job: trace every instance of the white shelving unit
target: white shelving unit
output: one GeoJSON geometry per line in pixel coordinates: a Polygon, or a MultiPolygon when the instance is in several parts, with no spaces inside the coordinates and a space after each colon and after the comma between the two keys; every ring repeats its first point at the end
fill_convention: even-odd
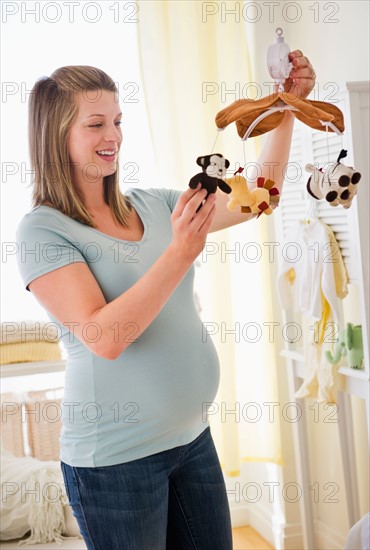
{"type": "Polygon", "coordinates": [[[0,377],[4,378],[22,376],[26,376],[34,374],[52,373],[55,372],[64,371],[66,364],[66,360],[61,360],[59,361],[26,362],[22,363],[5,364],[0,366],[0,377]]]}
{"type": "MultiPolygon", "coordinates": [[[[352,82],[344,85],[334,98],[319,97],[320,100],[335,103],[344,113],[345,131],[343,136],[315,131],[304,125],[295,125],[290,161],[298,164],[303,168],[302,181],[286,185],[280,206],[274,215],[276,235],[283,243],[287,229],[306,216],[308,211],[331,227],[337,239],[346,267],[350,283],[355,284],[359,291],[359,304],[363,338],[364,356],[364,370],[356,370],[340,365],[338,372],[343,378],[342,390],[338,391],[338,420],[340,444],[343,465],[347,510],[350,526],[360,520],[360,511],[352,417],[351,394],[366,400],[368,443],[370,449],[370,417],[369,402],[370,392],[369,359],[369,207],[370,203],[369,186],[369,82],[352,82]],[[362,175],[357,196],[350,209],[334,208],[322,201],[316,201],[307,194],[305,187],[309,174],[304,171],[305,163],[316,163],[319,167],[328,163],[328,143],[332,162],[343,148],[348,150],[348,156],[342,160],[344,164],[355,167],[362,175]]],[[[302,412],[301,422],[293,424],[294,444],[298,481],[303,488],[310,487],[310,458],[304,400],[294,397],[305,376],[305,359],[303,350],[296,349],[286,342],[281,354],[285,358],[288,372],[290,398],[298,403],[302,412]]],[[[300,502],[304,546],[306,550],[316,550],[318,546],[315,541],[314,518],[310,491],[306,489],[300,502]]],[[[292,320],[292,311],[283,311],[283,320],[286,324],[292,320]]]]}

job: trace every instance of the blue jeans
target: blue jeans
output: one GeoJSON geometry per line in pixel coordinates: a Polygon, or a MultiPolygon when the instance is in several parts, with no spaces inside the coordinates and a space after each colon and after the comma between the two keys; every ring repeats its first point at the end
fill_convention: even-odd
{"type": "Polygon", "coordinates": [[[191,443],[122,464],[102,467],[73,467],[61,462],[61,466],[68,498],[82,535],[89,550],[232,550],[232,534],[230,514],[224,478],[209,427],[208,427],[191,443]]]}

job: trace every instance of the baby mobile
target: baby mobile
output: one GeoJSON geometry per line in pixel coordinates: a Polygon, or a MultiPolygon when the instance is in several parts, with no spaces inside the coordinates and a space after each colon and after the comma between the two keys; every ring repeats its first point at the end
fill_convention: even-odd
{"type": "MultiPolygon", "coordinates": [[[[243,143],[244,162],[245,160],[245,142],[248,138],[261,135],[274,129],[284,120],[284,110],[290,110],[297,119],[314,129],[343,135],[344,129],[343,114],[339,108],[327,102],[304,99],[283,91],[283,85],[293,66],[288,57],[290,49],[283,37],[283,29],[277,28],[275,42],[268,47],[267,62],[270,75],[279,86],[278,91],[258,100],[246,99],[237,100],[216,115],[217,134],[211,153],[200,157],[196,161],[203,171],[190,178],[189,187],[195,189],[199,182],[207,191],[207,198],[210,193],[215,193],[218,187],[230,196],[226,207],[233,212],[239,205],[241,213],[257,213],[257,218],[263,213],[269,216],[273,211],[270,204],[277,206],[281,197],[273,179],[257,178],[257,188],[249,189],[246,179],[241,174],[245,168],[240,167],[230,179],[225,177],[230,163],[222,154],[213,152],[220,132],[233,122],[236,124],[237,132],[243,143]]],[[[325,200],[332,206],[341,205],[345,208],[349,208],[357,191],[357,185],[362,175],[352,167],[346,166],[339,161],[348,154],[343,148],[339,154],[337,160],[325,169],[316,167],[312,164],[306,164],[306,170],[311,174],[306,185],[308,193],[316,200],[325,200]]]]}

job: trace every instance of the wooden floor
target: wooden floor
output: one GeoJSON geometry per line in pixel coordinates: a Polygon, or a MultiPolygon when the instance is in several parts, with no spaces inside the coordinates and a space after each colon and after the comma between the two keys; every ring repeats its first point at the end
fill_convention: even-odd
{"type": "Polygon", "coordinates": [[[274,550],[274,547],[270,544],[263,538],[250,526],[245,526],[247,527],[235,528],[233,530],[233,550],[274,550]]]}
{"type": "MultiPolygon", "coordinates": [[[[233,529],[233,550],[273,550],[273,546],[272,546],[256,532],[253,528],[247,526],[245,527],[237,528],[233,529]]],[[[35,545],[30,545],[18,546],[16,541],[8,542],[0,542],[0,550],[13,550],[17,549],[34,550],[85,550],[86,546],[83,540],[70,540],[68,541],[63,541],[62,546],[55,543],[35,545]]]]}

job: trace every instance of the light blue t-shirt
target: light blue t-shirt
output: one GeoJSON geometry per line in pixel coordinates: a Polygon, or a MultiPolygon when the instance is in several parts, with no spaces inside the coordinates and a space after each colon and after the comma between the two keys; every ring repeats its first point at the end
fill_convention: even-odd
{"type": "MultiPolygon", "coordinates": [[[[123,332],[132,343],[113,361],[96,355],[74,335],[72,322],[67,328],[46,310],[51,321],[56,324],[67,353],[64,394],[61,414],[60,459],[71,466],[92,467],[107,466],[126,462],[190,443],[209,426],[206,413],[206,405],[214,400],[219,384],[219,362],[216,350],[196,310],[193,293],[194,269],[193,264],[156,318],[139,337],[135,337],[135,326],[123,332]]],[[[129,188],[126,192],[145,227],[142,241],[125,241],[105,234],[65,215],[54,208],[43,205],[34,208],[22,218],[16,233],[18,247],[17,262],[25,287],[37,277],[74,262],[86,262],[97,281],[108,303],[126,291],[142,277],[165,250],[172,240],[172,227],[170,217],[181,191],[167,189],[144,189],[129,188]]],[[[91,325],[87,333],[90,338],[95,338],[99,332],[91,325]]],[[[118,330],[118,323],[112,322],[112,330],[118,330]]],[[[68,280],[64,291],[68,297],[68,280]]]]}

